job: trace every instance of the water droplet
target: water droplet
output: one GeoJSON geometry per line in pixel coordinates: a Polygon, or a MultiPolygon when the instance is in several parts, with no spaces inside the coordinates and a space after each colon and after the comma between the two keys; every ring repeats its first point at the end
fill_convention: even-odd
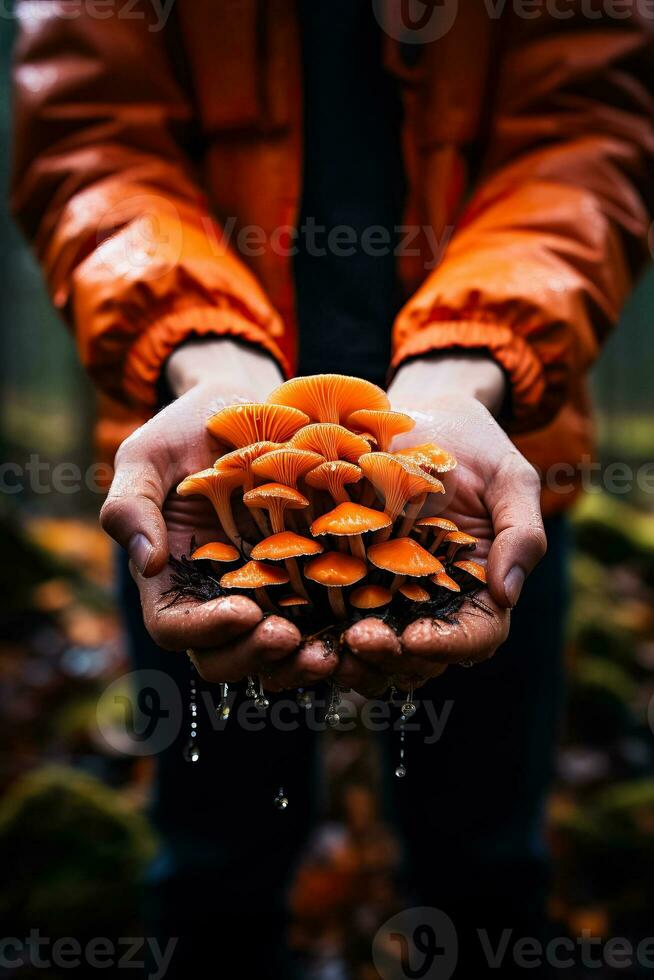
{"type": "Polygon", "coordinates": [[[200,758],[199,747],[195,741],[189,741],[183,751],[184,759],[188,762],[193,763],[197,763],[200,758]]]}
{"type": "Polygon", "coordinates": [[[395,776],[399,778],[403,778],[406,774],[406,768],[402,765],[398,765],[395,771],[395,776]]]}
{"type": "Polygon", "coordinates": [[[311,695],[307,692],[300,689],[297,694],[296,699],[297,703],[302,707],[307,709],[311,707],[312,703],[311,695]]]}
{"type": "Polygon", "coordinates": [[[259,708],[264,710],[269,707],[269,701],[266,697],[262,695],[258,695],[255,699],[255,705],[259,708]]]}
{"type": "Polygon", "coordinates": [[[229,718],[230,714],[230,708],[228,704],[219,704],[217,711],[218,716],[219,715],[220,719],[225,721],[229,718]]]}
{"type": "Polygon", "coordinates": [[[473,661],[469,660],[468,661],[464,661],[460,662],[460,666],[464,668],[471,668],[475,665],[473,661]]]}
{"type": "Polygon", "coordinates": [[[335,711],[330,711],[325,717],[326,723],[331,727],[336,727],[340,722],[340,715],[335,711]]]}
{"type": "Polygon", "coordinates": [[[401,712],[404,718],[408,718],[412,717],[415,713],[417,709],[415,704],[411,701],[408,701],[403,704],[401,708],[401,712]]]}
{"type": "Polygon", "coordinates": [[[282,811],[288,807],[289,803],[288,798],[282,794],[278,794],[274,799],[274,804],[277,810],[282,811]]]}

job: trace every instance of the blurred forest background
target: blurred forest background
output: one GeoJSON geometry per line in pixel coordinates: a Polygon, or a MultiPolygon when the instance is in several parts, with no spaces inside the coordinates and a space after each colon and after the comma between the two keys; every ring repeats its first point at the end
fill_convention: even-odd
{"type": "MultiPolygon", "coordinates": [[[[114,755],[98,736],[96,710],[99,693],[125,670],[125,656],[112,598],[111,549],[96,525],[100,497],[84,488],[81,493],[37,493],[0,493],[0,629],[0,915],[13,935],[25,935],[38,924],[52,936],[72,934],[65,923],[75,921],[78,935],[102,912],[100,934],[136,935],[138,878],[152,850],[152,838],[142,813],[148,798],[149,763],[114,755]]],[[[585,927],[602,936],[650,936],[654,889],[654,760],[650,702],[654,693],[654,498],[637,489],[617,495],[594,493],[582,500],[575,512],[574,600],[568,635],[569,689],[567,722],[559,754],[558,781],[550,809],[550,831],[557,862],[551,909],[559,922],[575,936],[585,927]]],[[[73,461],[85,470],[92,462],[93,391],[77,363],[73,342],[51,309],[34,262],[6,210],[10,132],[8,69],[13,27],[5,13],[0,22],[0,255],[4,271],[0,302],[0,440],[2,459],[24,463],[35,453],[48,464],[73,461]]],[[[377,813],[374,770],[365,734],[330,735],[326,749],[331,799],[325,824],[300,876],[292,941],[306,956],[316,979],[338,963],[358,980],[376,976],[369,965],[370,937],[399,900],[394,890],[395,848],[377,813]]],[[[654,406],[652,396],[654,277],[650,272],[638,287],[594,374],[601,462],[623,461],[635,467],[654,459],[654,406]]]]}

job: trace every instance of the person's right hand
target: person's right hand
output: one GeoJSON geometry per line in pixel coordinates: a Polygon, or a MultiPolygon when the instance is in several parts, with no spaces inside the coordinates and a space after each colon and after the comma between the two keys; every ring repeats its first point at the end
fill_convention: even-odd
{"type": "Polygon", "coordinates": [[[180,348],[169,360],[168,381],[179,397],[124,441],[116,454],[114,479],[101,513],[102,527],[129,553],[131,572],[139,588],[145,625],[155,642],[164,649],[188,651],[202,677],[211,682],[235,682],[252,673],[263,673],[265,686],[272,690],[312,684],[330,673],[336,665],[336,655],[329,656],[321,643],[300,644],[301,635],[295,626],[280,616],[264,616],[257,603],[242,595],[227,596],[206,602],[184,601],[167,608],[162,593],[169,585],[168,555],[188,554],[191,536],[195,535],[198,545],[214,540],[225,540],[211,505],[203,498],[177,496],[175,488],[186,475],[210,467],[218,454],[218,445],[205,426],[209,416],[226,405],[238,401],[262,401],[281,380],[278,369],[269,358],[223,339],[180,348]]]}

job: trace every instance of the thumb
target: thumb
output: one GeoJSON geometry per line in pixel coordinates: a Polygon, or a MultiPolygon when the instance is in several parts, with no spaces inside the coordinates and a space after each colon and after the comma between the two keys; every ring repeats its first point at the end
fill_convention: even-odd
{"type": "Polygon", "coordinates": [[[540,508],[540,481],[536,470],[521,458],[515,462],[499,471],[486,492],[486,501],[492,520],[495,537],[489,553],[487,570],[488,586],[493,598],[502,607],[513,607],[517,602],[526,578],[546,552],[547,544],[540,508]]]}
{"type": "Polygon", "coordinates": [[[142,458],[137,461],[119,453],[116,462],[116,470],[109,494],[100,512],[100,522],[104,530],[120,545],[125,549],[141,574],[150,577],[161,571],[168,560],[168,545],[167,530],[161,510],[166,494],[162,477],[155,464],[142,458]]]}

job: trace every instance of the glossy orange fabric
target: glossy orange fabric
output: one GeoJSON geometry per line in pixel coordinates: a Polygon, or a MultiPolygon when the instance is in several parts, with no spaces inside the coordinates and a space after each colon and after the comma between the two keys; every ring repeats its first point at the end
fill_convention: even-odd
{"type": "MultiPolygon", "coordinates": [[[[107,398],[131,407],[135,424],[155,408],[157,380],[168,354],[188,336],[226,334],[263,347],[292,373],[295,346],[292,279],[288,241],[298,212],[302,142],[298,34],[294,0],[178,0],[163,28],[149,0],[130,5],[130,16],[93,17],[91,5],[55,0],[25,0],[17,6],[20,32],[16,55],[13,206],[39,257],[54,301],[74,329],[81,357],[105,398],[104,432],[113,438],[129,425],[111,425],[107,398]]],[[[408,301],[394,324],[392,369],[411,357],[449,349],[486,349],[503,367],[512,385],[509,430],[530,459],[543,470],[561,462],[575,465],[592,442],[584,379],[646,256],[653,184],[654,130],[652,26],[631,17],[610,18],[591,0],[566,4],[573,17],[519,16],[519,6],[459,0],[454,22],[444,36],[422,46],[416,63],[408,66],[395,39],[386,39],[387,68],[402,80],[405,109],[403,144],[409,187],[405,223],[422,229],[399,262],[408,301]]],[[[566,506],[573,494],[545,493],[548,513],[566,506]]]]}

